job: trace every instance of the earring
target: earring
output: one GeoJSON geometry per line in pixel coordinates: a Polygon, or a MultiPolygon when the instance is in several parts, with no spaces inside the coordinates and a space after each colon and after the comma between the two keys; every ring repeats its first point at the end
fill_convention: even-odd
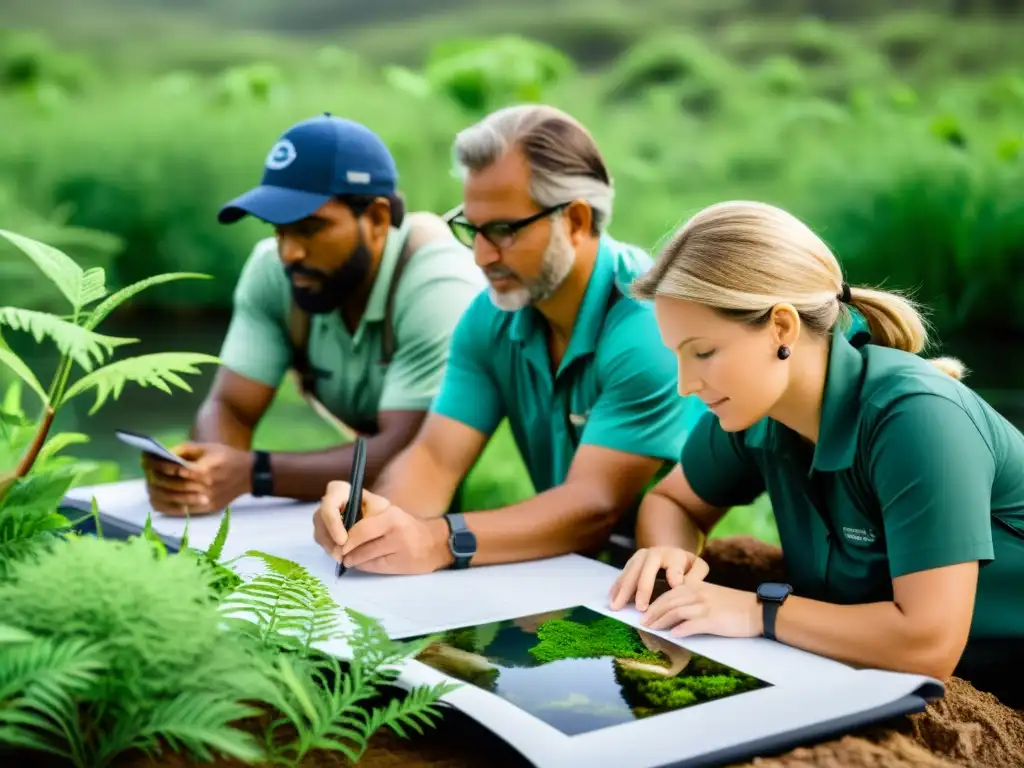
{"type": "Polygon", "coordinates": [[[777,351],[777,355],[780,360],[785,360],[790,356],[791,352],[790,348],[786,345],[781,345],[777,351]]]}

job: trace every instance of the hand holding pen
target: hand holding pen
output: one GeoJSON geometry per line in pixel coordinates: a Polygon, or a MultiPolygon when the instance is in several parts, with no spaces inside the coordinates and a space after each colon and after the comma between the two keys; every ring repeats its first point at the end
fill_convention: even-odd
{"type": "Polygon", "coordinates": [[[336,572],[339,577],[352,568],[371,573],[409,574],[430,572],[450,566],[452,557],[448,544],[448,529],[444,519],[422,519],[411,515],[385,498],[363,489],[365,469],[365,446],[360,437],[355,446],[350,481],[331,481],[314,516],[314,539],[338,564],[336,572]]]}

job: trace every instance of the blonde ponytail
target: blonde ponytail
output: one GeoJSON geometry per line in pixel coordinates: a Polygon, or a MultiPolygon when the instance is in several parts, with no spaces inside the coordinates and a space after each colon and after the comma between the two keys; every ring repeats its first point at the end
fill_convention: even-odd
{"type": "MultiPolygon", "coordinates": [[[[910,300],[896,293],[863,288],[850,287],[850,303],[864,318],[870,331],[873,343],[883,346],[918,354],[926,347],[928,339],[928,328],[920,312],[910,300]]],[[[966,374],[966,367],[957,359],[950,357],[941,357],[928,360],[937,368],[957,380],[962,380],[966,374]]]]}

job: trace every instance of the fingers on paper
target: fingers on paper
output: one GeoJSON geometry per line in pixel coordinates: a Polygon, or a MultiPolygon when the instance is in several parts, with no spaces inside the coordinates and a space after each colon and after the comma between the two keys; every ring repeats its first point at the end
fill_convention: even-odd
{"type": "Polygon", "coordinates": [[[356,547],[343,554],[344,565],[349,568],[360,568],[374,560],[380,559],[383,563],[383,558],[394,553],[396,549],[394,537],[380,536],[356,547]]]}
{"type": "Polygon", "coordinates": [[[685,590],[678,593],[667,593],[652,604],[649,611],[642,621],[642,625],[652,630],[661,630],[676,626],[682,622],[700,618],[706,615],[707,609],[707,604],[695,591],[685,590]]]}
{"type": "Polygon", "coordinates": [[[349,488],[349,483],[342,481],[331,481],[328,485],[325,493],[315,514],[315,531],[326,537],[325,541],[321,542],[322,546],[344,544],[348,537],[342,518],[343,510],[347,503],[349,488]]]}
{"type": "Polygon", "coordinates": [[[637,609],[644,612],[649,606],[654,589],[656,580],[663,564],[662,559],[652,553],[643,562],[640,568],[636,586],[635,603],[637,609]]]}

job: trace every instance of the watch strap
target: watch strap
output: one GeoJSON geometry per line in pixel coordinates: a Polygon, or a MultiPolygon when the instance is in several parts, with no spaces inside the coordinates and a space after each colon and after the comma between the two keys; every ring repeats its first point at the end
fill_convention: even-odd
{"type": "Polygon", "coordinates": [[[462,513],[449,513],[444,516],[449,529],[448,545],[454,561],[451,567],[455,569],[461,569],[468,568],[476,551],[476,542],[475,535],[471,532],[466,524],[462,513]]]}
{"type": "Polygon", "coordinates": [[[251,483],[252,487],[251,495],[255,497],[273,496],[273,476],[270,461],[270,456],[268,452],[264,451],[253,451],[254,458],[253,462],[251,483]]]}
{"type": "Polygon", "coordinates": [[[763,636],[770,640],[776,640],[775,629],[776,616],[781,603],[774,600],[762,600],[762,608],[763,636]]]}

